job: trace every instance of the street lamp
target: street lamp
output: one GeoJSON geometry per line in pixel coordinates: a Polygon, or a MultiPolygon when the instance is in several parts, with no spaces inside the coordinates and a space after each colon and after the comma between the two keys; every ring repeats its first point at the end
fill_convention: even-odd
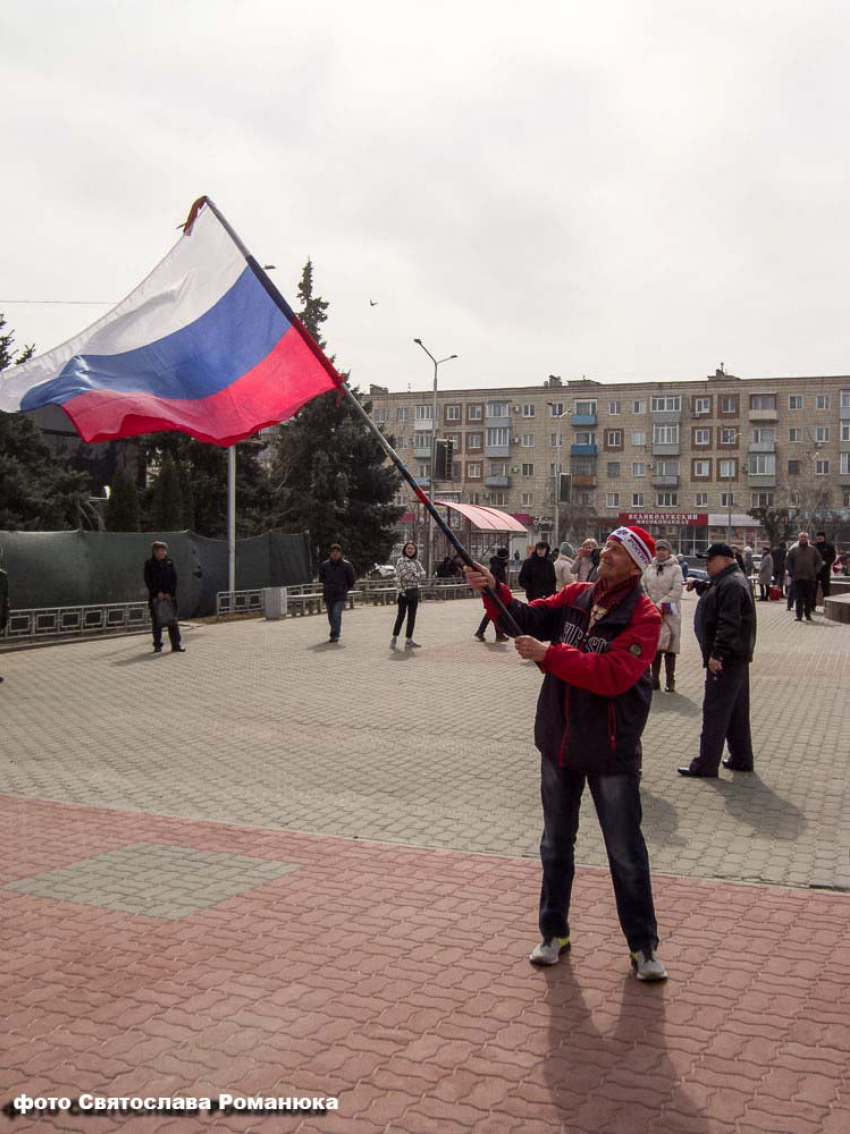
{"type": "MultiPolygon", "coordinates": [[[[424,344],[420,338],[414,338],[414,342],[419,345],[432,361],[434,367],[433,388],[433,425],[430,466],[429,495],[433,501],[436,465],[436,450],[438,415],[437,395],[438,391],[438,367],[444,362],[458,358],[456,354],[440,359],[435,358],[424,344]]],[[[432,551],[431,547],[432,525],[430,513],[428,513],[427,540],[426,550],[427,554],[426,569],[427,574],[431,575],[431,563],[432,551]]]]}
{"type": "Polygon", "coordinates": [[[563,419],[569,411],[560,403],[549,401],[546,403],[550,408],[553,417],[558,420],[558,441],[557,458],[555,463],[554,490],[554,545],[557,550],[559,546],[559,527],[560,507],[559,494],[560,482],[559,475],[561,471],[563,444],[563,438],[562,427],[563,419]],[[562,407],[560,413],[555,412],[556,407],[559,403],[562,407]]]}

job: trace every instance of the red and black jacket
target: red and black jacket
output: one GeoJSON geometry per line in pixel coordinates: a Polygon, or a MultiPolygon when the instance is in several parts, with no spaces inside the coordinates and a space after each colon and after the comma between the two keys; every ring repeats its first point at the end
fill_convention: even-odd
{"type": "MultiPolygon", "coordinates": [[[[661,615],[638,585],[587,633],[594,584],[569,584],[558,594],[526,604],[514,599],[506,586],[499,586],[499,596],[525,634],[551,642],[541,666],[545,674],[538,701],[535,723],[535,744],[543,756],[555,763],[585,774],[629,773],[640,767],[642,733],[650,710],[652,692],[648,669],[655,655],[661,627],[661,615]]],[[[498,610],[485,598],[488,613],[497,622],[498,610]]]]}

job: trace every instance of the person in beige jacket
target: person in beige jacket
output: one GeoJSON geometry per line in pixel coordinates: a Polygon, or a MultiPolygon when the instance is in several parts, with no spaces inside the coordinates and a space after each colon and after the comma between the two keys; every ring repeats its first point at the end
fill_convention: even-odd
{"type": "Polygon", "coordinates": [[[574,559],[574,550],[571,544],[563,541],[560,545],[559,554],[554,564],[556,577],[557,589],[560,592],[565,586],[570,584],[574,581],[572,575],[572,570],[574,559]]]}
{"type": "Polygon", "coordinates": [[[652,686],[654,690],[660,689],[660,673],[663,656],[665,667],[665,692],[675,693],[675,677],[676,657],[680,650],[681,632],[681,602],[683,587],[683,577],[681,567],[673,554],[670,542],[660,538],[656,543],[656,556],[644,572],[642,581],[644,590],[649,598],[658,608],[662,616],[662,627],[656,654],[652,664],[652,686]]]}

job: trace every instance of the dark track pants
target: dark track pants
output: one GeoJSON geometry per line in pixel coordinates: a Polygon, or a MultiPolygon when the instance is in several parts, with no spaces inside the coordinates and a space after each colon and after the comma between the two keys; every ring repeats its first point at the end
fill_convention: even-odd
{"type": "Polygon", "coordinates": [[[718,772],[725,742],[728,746],[730,758],[743,767],[753,767],[753,757],[749,715],[749,664],[741,662],[733,664],[725,662],[723,672],[715,676],[707,669],[703,709],[703,720],[699,756],[690,766],[704,773],[714,774],[718,772]]]}

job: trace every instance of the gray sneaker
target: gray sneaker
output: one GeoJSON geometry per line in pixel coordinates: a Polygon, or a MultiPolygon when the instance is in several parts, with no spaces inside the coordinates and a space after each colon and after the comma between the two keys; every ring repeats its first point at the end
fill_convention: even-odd
{"type": "Polygon", "coordinates": [[[422,648],[420,644],[415,642],[412,638],[407,638],[405,642],[405,648],[410,649],[422,648]]]}
{"type": "Polygon", "coordinates": [[[392,636],[390,642],[389,648],[392,650],[396,649],[397,640],[397,636],[392,636]]]}
{"type": "Polygon", "coordinates": [[[664,966],[653,950],[638,950],[630,953],[632,965],[638,980],[647,981],[664,981],[668,979],[668,975],[664,966]]]}
{"type": "Polygon", "coordinates": [[[571,947],[570,938],[568,934],[566,937],[547,937],[537,945],[529,956],[529,961],[535,965],[554,965],[558,962],[562,954],[570,952],[571,947]]]}

